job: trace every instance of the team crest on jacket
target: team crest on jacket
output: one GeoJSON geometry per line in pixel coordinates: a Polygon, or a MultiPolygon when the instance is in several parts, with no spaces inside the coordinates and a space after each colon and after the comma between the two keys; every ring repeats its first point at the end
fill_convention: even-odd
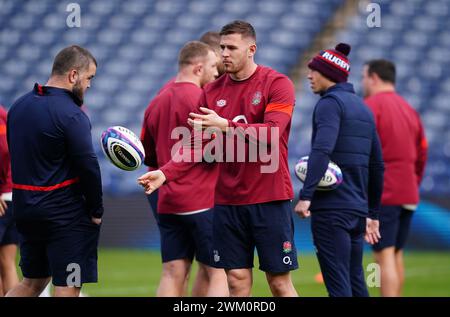
{"type": "Polygon", "coordinates": [[[217,99],[216,106],[221,107],[227,106],[225,105],[227,104],[226,100],[222,99],[218,100],[217,99]]]}
{"type": "Polygon", "coordinates": [[[284,253],[288,253],[292,251],[292,245],[290,241],[285,241],[283,244],[283,251],[284,253]]]}
{"type": "Polygon", "coordinates": [[[252,101],[252,105],[253,105],[257,106],[256,105],[260,104],[262,96],[261,92],[260,91],[256,91],[254,95],[252,101]]]}

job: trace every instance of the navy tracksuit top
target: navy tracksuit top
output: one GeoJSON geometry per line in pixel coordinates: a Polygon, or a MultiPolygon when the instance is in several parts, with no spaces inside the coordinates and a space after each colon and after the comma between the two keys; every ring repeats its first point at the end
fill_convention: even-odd
{"type": "Polygon", "coordinates": [[[323,93],[314,110],[313,119],[312,147],[308,162],[308,170],[303,189],[300,193],[300,200],[311,200],[310,211],[331,210],[344,210],[365,217],[378,218],[383,184],[384,163],[383,163],[381,146],[372,114],[361,98],[356,95],[351,83],[338,83],[323,93]],[[316,187],[326,170],[330,160],[337,164],[341,168],[343,175],[343,182],[336,189],[329,191],[316,191],[316,187]]]}
{"type": "Polygon", "coordinates": [[[90,129],[90,121],[86,115],[80,108],[82,103],[72,92],[60,88],[40,86],[36,84],[33,90],[17,100],[8,113],[7,127],[8,141],[11,158],[14,216],[18,222],[46,222],[50,228],[59,228],[74,223],[87,214],[98,218],[102,216],[103,211],[101,177],[98,161],[93,148],[90,129]]]}

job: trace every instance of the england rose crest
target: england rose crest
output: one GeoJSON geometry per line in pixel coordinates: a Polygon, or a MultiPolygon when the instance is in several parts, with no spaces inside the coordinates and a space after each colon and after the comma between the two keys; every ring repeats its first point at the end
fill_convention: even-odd
{"type": "Polygon", "coordinates": [[[262,96],[261,92],[260,91],[256,91],[254,95],[252,101],[252,105],[253,105],[257,106],[256,105],[260,104],[262,96]]]}
{"type": "Polygon", "coordinates": [[[283,244],[283,251],[284,253],[288,253],[292,251],[292,246],[291,242],[287,241],[286,240],[283,244]]]}

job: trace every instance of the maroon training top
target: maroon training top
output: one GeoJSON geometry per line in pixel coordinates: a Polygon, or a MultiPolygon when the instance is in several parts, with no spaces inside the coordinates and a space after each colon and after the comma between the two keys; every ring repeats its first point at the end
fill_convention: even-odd
{"type": "Polygon", "coordinates": [[[365,99],[366,103],[372,111],[376,122],[377,130],[382,145],[383,157],[385,163],[384,186],[382,198],[382,205],[388,205],[418,204],[419,200],[419,186],[423,177],[427,156],[427,143],[424,131],[419,115],[401,96],[394,92],[381,92],[365,99]]]}

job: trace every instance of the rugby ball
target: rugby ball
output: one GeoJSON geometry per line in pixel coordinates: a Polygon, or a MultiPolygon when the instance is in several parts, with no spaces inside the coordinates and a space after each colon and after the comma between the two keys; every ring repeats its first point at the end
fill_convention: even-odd
{"type": "MultiPolygon", "coordinates": [[[[316,189],[323,191],[332,190],[338,187],[343,181],[343,175],[341,170],[338,165],[330,161],[327,169],[324,176],[319,183],[316,189]]],[[[308,156],[306,156],[301,158],[295,166],[295,173],[297,177],[298,177],[300,181],[304,182],[307,174],[308,156]]]]}
{"type": "Polygon", "coordinates": [[[139,138],[129,129],[119,126],[113,126],[104,131],[101,136],[101,147],[105,155],[113,164],[121,169],[128,171],[133,171],[140,167],[140,166],[144,160],[145,154],[144,148],[139,138]]]}

